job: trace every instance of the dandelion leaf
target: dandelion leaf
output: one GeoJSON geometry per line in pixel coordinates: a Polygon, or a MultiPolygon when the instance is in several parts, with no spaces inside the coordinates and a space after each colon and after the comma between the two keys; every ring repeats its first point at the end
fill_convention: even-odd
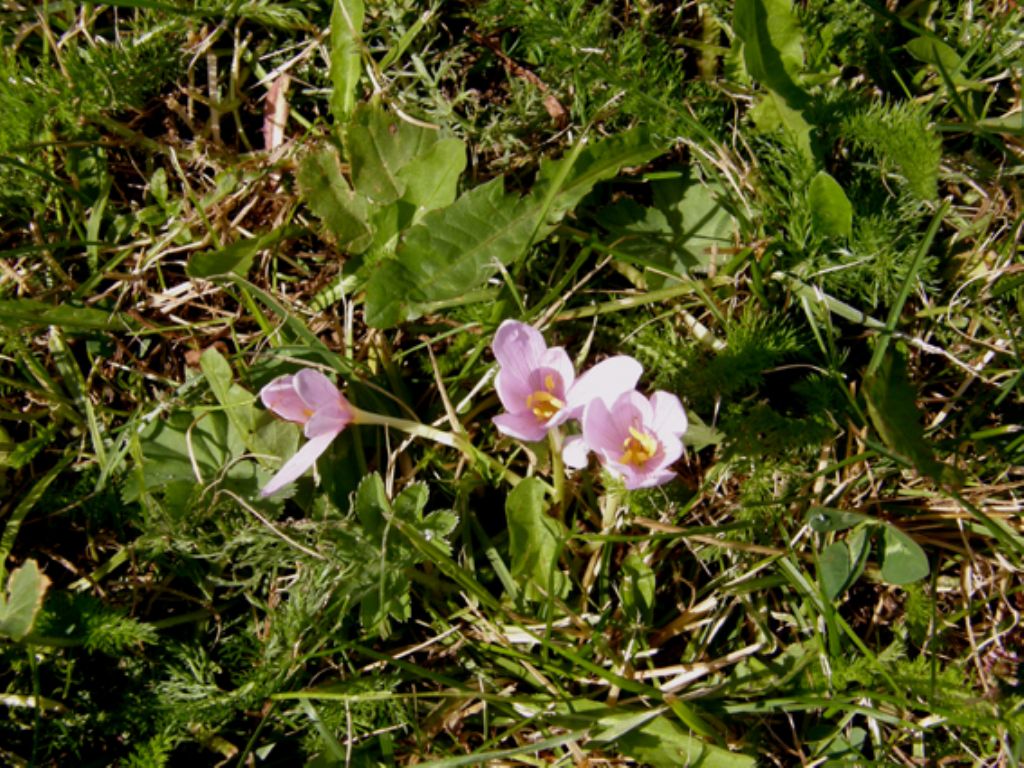
{"type": "Polygon", "coordinates": [[[798,108],[807,101],[807,95],[793,78],[803,65],[804,58],[802,34],[789,0],[737,0],[733,17],[733,27],[737,36],[743,42],[743,60],[748,74],[761,84],[783,97],[790,106],[798,108]]]}
{"type": "Polygon", "coordinates": [[[329,148],[309,155],[303,162],[298,173],[299,188],[305,201],[320,219],[328,232],[337,242],[338,246],[355,255],[364,251],[373,240],[373,233],[369,222],[370,212],[369,204],[364,196],[354,191],[341,172],[337,153],[329,148]]]}

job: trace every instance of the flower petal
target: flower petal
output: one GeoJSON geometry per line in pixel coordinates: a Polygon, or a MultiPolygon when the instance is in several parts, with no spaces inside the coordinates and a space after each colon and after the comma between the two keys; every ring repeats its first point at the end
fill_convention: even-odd
{"type": "Polygon", "coordinates": [[[506,320],[498,328],[492,346],[496,358],[503,370],[507,370],[513,380],[526,381],[531,371],[537,367],[541,356],[546,351],[546,344],[540,332],[531,326],[514,320],[506,320]]]}
{"type": "Polygon", "coordinates": [[[629,356],[622,355],[609,358],[595,365],[579,377],[568,393],[567,408],[571,418],[579,418],[587,403],[596,397],[601,397],[609,406],[623,393],[635,387],[643,371],[641,363],[629,356]]]}
{"type": "Polygon", "coordinates": [[[583,419],[583,439],[590,449],[598,453],[604,462],[616,458],[621,452],[622,442],[628,434],[628,430],[617,426],[611,412],[601,399],[597,398],[591,401],[584,410],[583,419]]]}
{"type": "Polygon", "coordinates": [[[501,368],[495,379],[495,388],[502,404],[508,412],[523,412],[527,407],[526,402],[528,397],[533,391],[529,384],[529,377],[523,378],[517,377],[511,369],[501,368]]]}
{"type": "Polygon", "coordinates": [[[564,444],[562,454],[563,460],[566,465],[575,469],[581,469],[586,467],[588,463],[588,456],[590,448],[582,436],[575,436],[567,439],[564,444]]]}
{"type": "Polygon", "coordinates": [[[337,401],[341,395],[339,390],[324,374],[316,370],[306,368],[295,374],[294,379],[295,390],[306,404],[314,411],[337,401]]]}
{"type": "Polygon", "coordinates": [[[297,479],[313,466],[316,460],[328,447],[337,433],[326,432],[311,439],[293,456],[280,469],[260,492],[261,497],[270,496],[286,485],[297,479]]]}
{"type": "Polygon", "coordinates": [[[303,424],[309,419],[311,410],[297,393],[294,386],[294,377],[290,375],[282,375],[273,380],[261,389],[260,397],[264,405],[275,414],[287,420],[303,424]]]}
{"type": "Polygon", "coordinates": [[[676,395],[663,391],[657,391],[652,396],[650,401],[653,411],[653,416],[651,427],[660,435],[668,433],[678,436],[684,434],[688,426],[688,420],[684,409],[679,399],[676,395]]]}
{"type": "Polygon", "coordinates": [[[533,442],[543,440],[547,433],[547,426],[538,423],[535,415],[531,412],[527,412],[499,414],[493,418],[494,425],[504,434],[524,441],[533,442]]]}
{"type": "Polygon", "coordinates": [[[556,390],[554,394],[564,401],[575,380],[575,372],[571,360],[563,347],[553,347],[544,351],[538,362],[538,368],[556,373],[556,390]]]}
{"type": "Polygon", "coordinates": [[[329,434],[336,437],[351,421],[351,416],[337,405],[333,405],[318,410],[305,425],[304,433],[307,438],[312,438],[322,435],[329,434]]]}

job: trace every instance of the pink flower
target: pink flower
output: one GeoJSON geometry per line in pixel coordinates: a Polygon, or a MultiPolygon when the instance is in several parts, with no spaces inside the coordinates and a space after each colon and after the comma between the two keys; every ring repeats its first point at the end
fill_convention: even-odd
{"type": "Polygon", "coordinates": [[[505,434],[526,441],[541,441],[550,429],[571,418],[579,418],[590,399],[604,392],[620,393],[634,388],[643,369],[638,362],[626,356],[613,357],[599,363],[576,380],[575,372],[568,355],[562,347],[548,348],[540,332],[531,326],[514,320],[505,320],[499,328],[493,343],[493,350],[500,367],[495,383],[498,396],[507,412],[494,418],[495,426],[505,434]]]}
{"type": "Polygon", "coordinates": [[[587,451],[592,450],[611,473],[623,479],[627,490],[661,485],[674,477],[675,473],[668,469],[683,453],[681,437],[687,428],[687,417],[679,399],[670,393],[658,391],[649,399],[632,389],[611,401],[601,397],[593,398],[585,408],[582,421],[583,429],[582,439],[568,442],[563,453],[566,464],[579,469],[587,465],[587,451]]]}
{"type": "Polygon", "coordinates": [[[293,375],[282,375],[261,389],[260,396],[265,406],[277,415],[287,420],[303,425],[305,434],[310,440],[286,462],[261,491],[263,497],[269,496],[298,478],[310,468],[338,434],[353,420],[354,412],[352,407],[341,393],[324,374],[311,369],[304,369],[293,375]]]}

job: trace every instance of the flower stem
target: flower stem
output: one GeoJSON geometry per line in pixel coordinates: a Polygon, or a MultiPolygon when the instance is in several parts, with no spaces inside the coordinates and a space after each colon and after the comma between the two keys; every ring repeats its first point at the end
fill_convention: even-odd
{"type": "Polygon", "coordinates": [[[560,429],[555,428],[548,431],[548,439],[551,457],[551,465],[553,489],[553,504],[558,518],[564,522],[565,474],[565,468],[562,456],[562,434],[560,429]]]}
{"type": "Polygon", "coordinates": [[[471,462],[484,464],[514,487],[522,478],[493,458],[475,448],[463,432],[447,432],[416,421],[364,411],[353,407],[353,423],[358,424],[389,427],[401,431],[414,437],[425,439],[459,451],[471,462]]]}

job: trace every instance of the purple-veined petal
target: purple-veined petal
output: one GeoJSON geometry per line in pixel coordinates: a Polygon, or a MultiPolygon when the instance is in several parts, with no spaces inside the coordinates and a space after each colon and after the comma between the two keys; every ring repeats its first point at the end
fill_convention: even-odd
{"type": "Polygon", "coordinates": [[[273,380],[261,389],[260,397],[264,405],[275,414],[287,420],[303,424],[309,419],[313,409],[309,408],[296,391],[294,385],[294,377],[290,375],[282,375],[273,380]]]}
{"type": "Polygon", "coordinates": [[[653,411],[653,416],[651,424],[652,428],[660,435],[667,432],[678,436],[684,434],[688,426],[688,420],[684,409],[678,397],[673,394],[663,391],[657,391],[652,396],[650,400],[653,411]]]}
{"type": "Polygon", "coordinates": [[[567,407],[571,418],[579,418],[587,403],[597,397],[601,397],[609,407],[619,396],[635,387],[642,373],[642,365],[631,356],[622,355],[609,358],[597,364],[582,374],[568,392],[567,407]]]}
{"type": "Polygon", "coordinates": [[[510,369],[501,368],[495,379],[495,388],[501,402],[505,409],[511,412],[520,412],[527,408],[527,399],[533,391],[529,383],[529,377],[518,379],[510,369]]]}
{"type": "Polygon", "coordinates": [[[311,410],[316,411],[332,403],[336,402],[341,395],[336,386],[322,373],[316,370],[306,368],[295,374],[294,379],[295,390],[311,410]]]}
{"type": "Polygon", "coordinates": [[[317,459],[328,447],[337,433],[326,432],[310,439],[302,448],[286,462],[261,491],[261,496],[266,497],[271,495],[300,477],[315,463],[317,459]]]}
{"type": "Polygon", "coordinates": [[[535,415],[531,411],[524,412],[499,414],[493,418],[494,425],[503,433],[511,437],[530,442],[536,442],[544,439],[547,433],[547,426],[538,423],[535,415]]]}

